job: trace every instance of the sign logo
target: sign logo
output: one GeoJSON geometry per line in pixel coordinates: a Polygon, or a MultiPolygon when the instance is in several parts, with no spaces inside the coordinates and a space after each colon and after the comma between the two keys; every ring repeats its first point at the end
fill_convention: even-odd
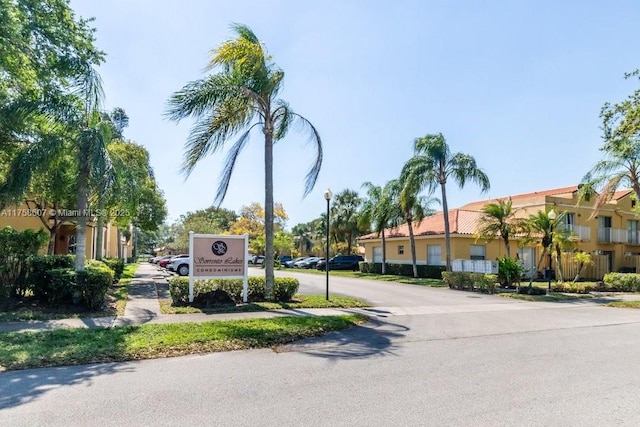
{"type": "Polygon", "coordinates": [[[215,255],[220,256],[225,255],[227,251],[227,245],[224,241],[218,240],[213,243],[211,247],[212,251],[215,255]]]}

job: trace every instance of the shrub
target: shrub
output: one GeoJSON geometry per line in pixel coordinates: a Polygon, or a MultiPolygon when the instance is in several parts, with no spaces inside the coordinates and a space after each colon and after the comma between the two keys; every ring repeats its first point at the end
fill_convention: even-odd
{"type": "Polygon", "coordinates": [[[522,266],[517,259],[509,258],[505,256],[505,257],[499,259],[498,264],[499,270],[497,278],[499,282],[502,286],[511,286],[517,283],[519,283],[523,272],[522,266]]]}
{"type": "Polygon", "coordinates": [[[124,260],[116,258],[105,258],[101,260],[114,272],[114,283],[117,283],[120,279],[124,270],[125,266],[124,260]]]}
{"type": "Polygon", "coordinates": [[[496,285],[498,282],[498,276],[494,274],[472,273],[471,275],[475,286],[482,292],[491,294],[495,293],[496,285]]]}
{"type": "Polygon", "coordinates": [[[40,283],[40,285],[34,288],[34,294],[40,301],[52,305],[57,305],[72,304],[74,301],[74,295],[76,279],[76,271],[72,268],[54,268],[47,271],[45,275],[46,281],[40,283]],[[39,293],[35,294],[36,289],[39,293]]]}
{"type": "Polygon", "coordinates": [[[7,297],[24,296],[27,290],[27,279],[29,268],[28,261],[30,257],[37,255],[38,250],[45,244],[48,236],[43,230],[34,231],[32,230],[18,231],[8,226],[0,229],[0,298],[7,297]]]}
{"type": "Polygon", "coordinates": [[[627,292],[636,292],[640,291],[640,274],[632,273],[609,273],[605,275],[603,280],[606,288],[614,291],[627,292]]]}
{"type": "MultiPolygon", "coordinates": [[[[242,295],[243,283],[242,279],[207,279],[194,281],[194,300],[199,295],[212,292],[218,289],[225,292],[235,303],[242,303],[242,295]]],[[[278,301],[289,301],[297,292],[299,288],[299,283],[297,279],[293,278],[280,278],[276,277],[274,285],[274,298],[278,301]]],[[[172,300],[176,304],[188,304],[189,290],[189,280],[185,277],[171,277],[169,280],[169,289],[172,300]]],[[[265,277],[248,277],[248,301],[264,301],[265,297],[265,277]]]]}
{"type": "Polygon", "coordinates": [[[76,285],[74,295],[74,303],[78,303],[90,309],[95,310],[99,309],[103,306],[106,293],[113,282],[113,273],[108,267],[104,268],[96,267],[88,267],[76,273],[76,285]]]}
{"type": "Polygon", "coordinates": [[[48,302],[51,298],[51,292],[54,292],[51,282],[52,282],[51,270],[58,269],[73,269],[75,257],[72,255],[55,255],[51,256],[35,256],[31,257],[29,263],[30,265],[28,279],[28,285],[37,299],[43,302],[48,302]]]}
{"type": "Polygon", "coordinates": [[[466,272],[446,272],[442,272],[442,279],[451,289],[468,290],[472,291],[477,290],[491,294],[495,292],[497,277],[495,274],[474,273],[466,272]]]}
{"type": "Polygon", "coordinates": [[[518,288],[518,294],[537,295],[545,295],[546,293],[546,289],[535,286],[523,286],[518,288]]]}

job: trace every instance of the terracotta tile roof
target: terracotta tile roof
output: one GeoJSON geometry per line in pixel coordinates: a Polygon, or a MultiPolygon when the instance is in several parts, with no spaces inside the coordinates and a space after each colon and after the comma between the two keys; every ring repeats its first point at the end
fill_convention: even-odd
{"type": "Polygon", "coordinates": [[[618,200],[626,196],[631,193],[632,193],[632,190],[628,189],[627,190],[623,190],[617,191],[613,194],[612,199],[613,200],[618,200]]]}
{"type": "MultiPolygon", "coordinates": [[[[449,221],[451,234],[474,234],[476,227],[476,223],[481,214],[477,211],[473,211],[460,209],[449,210],[449,221]]],[[[444,213],[441,211],[433,215],[423,219],[420,223],[414,223],[413,228],[414,236],[436,235],[440,235],[444,234],[444,213]]],[[[405,223],[396,228],[385,230],[386,238],[401,237],[409,237],[408,225],[405,223]]],[[[380,238],[374,233],[359,237],[360,240],[376,239],[380,238]]]]}
{"type": "Polygon", "coordinates": [[[538,196],[558,196],[564,194],[571,194],[578,191],[578,185],[573,185],[575,186],[563,187],[554,189],[539,191],[508,196],[473,202],[464,205],[459,209],[480,210],[484,205],[501,200],[506,200],[510,197],[515,202],[519,199],[523,199],[538,196]]]}

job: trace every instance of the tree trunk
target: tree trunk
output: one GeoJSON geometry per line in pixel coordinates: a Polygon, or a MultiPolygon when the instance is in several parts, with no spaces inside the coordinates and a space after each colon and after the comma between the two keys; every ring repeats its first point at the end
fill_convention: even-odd
{"type": "Polygon", "coordinates": [[[560,247],[556,245],[556,260],[557,270],[556,281],[559,283],[563,283],[563,275],[561,259],[561,252],[560,247]]]}
{"type": "Polygon", "coordinates": [[[415,241],[413,232],[412,221],[411,217],[410,216],[407,220],[408,227],[410,239],[410,243],[412,260],[413,278],[417,278],[418,276],[416,259],[415,246],[415,241]]]}
{"type": "Polygon", "coordinates": [[[88,208],[89,179],[90,173],[90,166],[87,158],[88,154],[80,152],[81,159],[77,181],[78,188],[77,201],[78,216],[76,218],[76,243],[75,266],[76,271],[81,271],[85,269],[86,232],[87,227],[86,220],[86,215],[88,208]]]}
{"type": "Polygon", "coordinates": [[[117,231],[117,255],[118,259],[122,259],[122,246],[121,241],[122,237],[120,228],[118,226],[117,231]]]}
{"type": "Polygon", "coordinates": [[[273,245],[274,239],[274,216],[273,187],[273,124],[269,113],[266,117],[267,122],[264,129],[265,139],[265,248],[265,296],[267,300],[273,299],[274,277],[274,249],[273,245]]]}
{"type": "Polygon", "coordinates": [[[96,229],[96,256],[95,256],[97,260],[101,260],[103,256],[103,239],[104,221],[103,216],[99,215],[97,220],[96,229]]]}
{"type": "Polygon", "coordinates": [[[386,241],[385,232],[383,228],[381,238],[382,236],[382,259],[381,274],[384,275],[386,274],[386,241]]]}
{"type": "Polygon", "coordinates": [[[445,247],[446,271],[451,271],[451,266],[450,243],[450,227],[448,215],[448,207],[446,195],[446,186],[445,182],[441,182],[442,203],[443,209],[444,222],[445,232],[445,247]]]}
{"type": "Polygon", "coordinates": [[[505,244],[506,254],[507,258],[511,258],[510,253],[510,249],[509,238],[508,236],[504,238],[503,239],[505,244]]]}

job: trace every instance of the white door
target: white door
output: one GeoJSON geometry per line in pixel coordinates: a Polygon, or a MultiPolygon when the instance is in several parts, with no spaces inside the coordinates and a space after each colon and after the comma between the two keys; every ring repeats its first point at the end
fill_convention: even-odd
{"type": "Polygon", "coordinates": [[[376,263],[382,263],[382,248],[381,246],[379,247],[374,247],[373,250],[373,262],[376,263]]]}
{"type": "Polygon", "coordinates": [[[536,252],[535,248],[518,248],[518,255],[520,262],[523,267],[523,277],[529,278],[534,277],[535,273],[536,263],[535,255],[536,257],[536,252]]]}

